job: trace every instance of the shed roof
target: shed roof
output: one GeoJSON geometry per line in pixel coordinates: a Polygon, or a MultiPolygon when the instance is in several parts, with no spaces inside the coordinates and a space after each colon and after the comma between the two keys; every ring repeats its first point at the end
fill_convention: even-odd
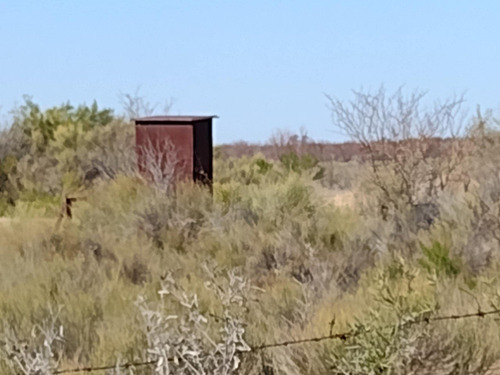
{"type": "Polygon", "coordinates": [[[146,117],[135,118],[134,121],[138,124],[143,124],[145,123],[150,124],[159,123],[157,124],[174,123],[191,123],[204,120],[210,119],[217,118],[217,116],[148,116],[146,117]]]}

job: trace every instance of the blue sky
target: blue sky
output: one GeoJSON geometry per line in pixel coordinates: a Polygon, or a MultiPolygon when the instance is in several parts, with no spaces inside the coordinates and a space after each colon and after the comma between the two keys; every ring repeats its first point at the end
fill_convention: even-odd
{"type": "Polygon", "coordinates": [[[217,114],[215,141],[221,143],[243,140],[253,142],[267,140],[275,129],[297,130],[303,126],[313,138],[334,141],[344,140],[333,130],[324,93],[348,100],[352,89],[375,89],[382,83],[391,89],[400,86],[429,90],[428,98],[437,99],[466,91],[467,106],[473,111],[478,104],[485,108],[497,108],[500,101],[500,1],[431,1],[260,1],[209,1],[193,0],[135,1],[125,0],[45,1],[0,0],[0,107],[4,116],[27,93],[45,107],[69,101],[74,104],[89,103],[95,99],[100,105],[120,110],[119,92],[132,93],[137,89],[153,103],[176,98],[171,114],[217,114]]]}

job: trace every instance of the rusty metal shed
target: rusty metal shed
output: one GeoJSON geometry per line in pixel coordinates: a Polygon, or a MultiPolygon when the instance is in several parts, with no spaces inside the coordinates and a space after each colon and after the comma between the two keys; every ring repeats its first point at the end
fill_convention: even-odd
{"type": "Polygon", "coordinates": [[[213,155],[212,120],[218,116],[150,116],[135,119],[136,139],[136,148],[140,170],[145,171],[146,155],[154,155],[157,162],[164,166],[164,155],[168,152],[176,154],[176,179],[190,179],[211,186],[213,178],[213,155]]]}

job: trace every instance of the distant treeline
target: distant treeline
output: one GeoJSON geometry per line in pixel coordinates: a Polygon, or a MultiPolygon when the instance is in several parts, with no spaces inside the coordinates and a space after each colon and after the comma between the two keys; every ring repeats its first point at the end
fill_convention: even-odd
{"type": "MultiPolygon", "coordinates": [[[[366,146],[362,144],[354,142],[334,143],[313,141],[306,137],[292,136],[287,142],[281,143],[273,143],[273,141],[263,144],[254,144],[241,141],[229,144],[224,144],[216,147],[217,155],[221,157],[235,157],[250,156],[260,153],[270,159],[279,159],[280,155],[290,152],[312,155],[321,161],[331,161],[348,162],[354,160],[364,161],[371,156],[366,146]]],[[[431,145],[425,149],[429,157],[435,157],[441,155],[447,149],[448,139],[438,138],[430,138],[426,141],[431,145]]],[[[390,145],[393,150],[396,142],[388,141],[384,143],[378,142],[371,145],[373,148],[382,150],[384,146],[390,145]]],[[[401,146],[411,141],[406,140],[401,142],[401,146]]]]}

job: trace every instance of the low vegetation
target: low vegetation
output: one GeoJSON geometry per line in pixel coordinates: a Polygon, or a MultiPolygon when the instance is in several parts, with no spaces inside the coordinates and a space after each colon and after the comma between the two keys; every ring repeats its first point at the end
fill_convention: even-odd
{"type": "Polygon", "coordinates": [[[324,153],[317,155],[318,145],[304,136],[275,135],[266,153],[253,152],[231,157],[236,146],[216,148],[213,192],[189,182],[152,183],[137,173],[134,155],[134,128],[130,121],[96,105],[61,106],[43,110],[29,99],[13,113],[12,122],[0,136],[0,374],[55,374],[66,369],[107,366],[110,374],[494,374],[500,358],[499,315],[482,313],[500,308],[500,135],[494,113],[479,113],[459,125],[456,115],[460,99],[427,110],[422,104],[422,94],[387,96],[384,90],[373,94],[356,93],[352,109],[331,98],[334,125],[355,130],[351,135],[361,151],[348,162],[324,153]],[[259,348],[264,345],[346,333],[356,333],[315,342],[259,348]],[[467,319],[431,320],[465,313],[477,315],[467,319]],[[386,136],[379,136],[386,118],[392,119],[386,136]],[[370,104],[359,114],[360,103],[370,104]],[[371,113],[373,122],[361,122],[371,113]]]}

